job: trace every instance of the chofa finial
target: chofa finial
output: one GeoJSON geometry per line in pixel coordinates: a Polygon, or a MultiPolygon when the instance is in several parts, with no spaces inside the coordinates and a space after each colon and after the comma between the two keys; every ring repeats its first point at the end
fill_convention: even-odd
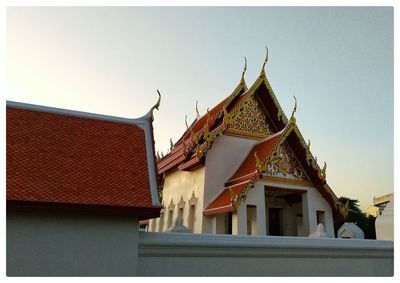
{"type": "Polygon", "coordinates": [[[185,115],[185,121],[186,129],[190,128],[189,127],[187,121],[187,115],[185,115]]]}
{"type": "Polygon", "coordinates": [[[161,100],[161,95],[158,89],[157,88],[157,92],[159,96],[159,97],[155,105],[150,109],[149,113],[152,120],[153,120],[153,113],[154,109],[155,109],[159,110],[159,108],[161,100]]]}
{"type": "Polygon", "coordinates": [[[297,107],[297,100],[295,96],[294,95],[295,104],[290,118],[290,122],[291,122],[295,123],[296,121],[294,115],[295,111],[296,113],[297,107]]]}
{"type": "Polygon", "coordinates": [[[244,76],[247,70],[247,59],[248,58],[244,57],[245,61],[245,63],[241,78],[241,80],[242,84],[245,80],[244,81],[244,76]]]}
{"type": "Polygon", "coordinates": [[[200,116],[200,114],[198,108],[198,101],[196,101],[196,114],[198,119],[200,116]]]}
{"type": "Polygon", "coordinates": [[[172,150],[174,146],[172,139],[171,137],[170,139],[170,150],[172,150]]]}
{"type": "Polygon", "coordinates": [[[326,177],[326,173],[327,165],[325,161],[324,160],[324,165],[321,171],[323,176],[324,176],[325,179],[326,177]]]}
{"type": "Polygon", "coordinates": [[[265,66],[268,61],[268,49],[266,45],[265,49],[266,47],[266,56],[262,67],[261,74],[262,75],[266,76],[265,75],[265,66]]]}

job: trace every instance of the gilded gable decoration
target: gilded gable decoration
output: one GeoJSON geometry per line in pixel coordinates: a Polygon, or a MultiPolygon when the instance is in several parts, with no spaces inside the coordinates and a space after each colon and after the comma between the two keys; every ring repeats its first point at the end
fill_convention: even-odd
{"type": "Polygon", "coordinates": [[[304,172],[291,149],[290,149],[285,142],[281,147],[279,155],[275,161],[269,164],[268,168],[265,170],[265,174],[269,175],[274,176],[281,174],[286,177],[294,178],[296,179],[307,180],[307,177],[304,172]]]}
{"type": "Polygon", "coordinates": [[[249,136],[262,138],[271,135],[273,133],[269,126],[266,122],[265,116],[259,104],[255,99],[251,99],[249,102],[234,120],[227,131],[229,133],[249,136]]]}

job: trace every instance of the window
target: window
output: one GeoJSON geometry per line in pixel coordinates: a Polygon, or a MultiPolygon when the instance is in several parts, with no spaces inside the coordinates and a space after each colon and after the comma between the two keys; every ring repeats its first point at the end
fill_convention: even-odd
{"type": "Polygon", "coordinates": [[[230,213],[224,214],[225,222],[225,234],[232,234],[232,212],[228,212],[230,213]]]}
{"type": "Polygon", "coordinates": [[[169,229],[172,225],[173,210],[169,210],[168,213],[167,227],[165,228],[169,229]]]}
{"type": "Polygon", "coordinates": [[[161,214],[159,220],[159,225],[158,232],[163,232],[164,220],[165,214],[162,208],[161,214]]]}
{"type": "Polygon", "coordinates": [[[323,211],[316,211],[317,226],[320,222],[321,223],[325,226],[325,212],[323,211]]]}
{"type": "Polygon", "coordinates": [[[256,206],[254,205],[247,205],[247,235],[256,235],[257,233],[257,217],[256,206]]]}
{"type": "Polygon", "coordinates": [[[190,205],[189,210],[188,223],[188,227],[190,231],[194,232],[195,213],[195,205],[190,205]]]}

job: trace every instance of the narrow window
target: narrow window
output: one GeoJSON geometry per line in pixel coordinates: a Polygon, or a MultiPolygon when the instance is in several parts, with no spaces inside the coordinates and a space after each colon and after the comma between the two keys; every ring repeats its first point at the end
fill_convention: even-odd
{"type": "Polygon", "coordinates": [[[316,211],[317,223],[317,225],[321,223],[325,226],[325,212],[323,211],[316,211]]]}
{"type": "Polygon", "coordinates": [[[188,227],[190,231],[194,232],[195,213],[195,205],[190,205],[189,210],[188,223],[188,227]]]}
{"type": "Polygon", "coordinates": [[[164,220],[165,214],[166,213],[162,212],[159,219],[159,225],[158,232],[163,232],[164,220]]]}
{"type": "Polygon", "coordinates": [[[257,219],[256,206],[252,205],[247,205],[247,234],[250,235],[256,235],[257,231],[257,219]]]}
{"type": "Polygon", "coordinates": [[[173,210],[169,210],[168,213],[167,228],[168,229],[170,228],[172,224],[173,210]]]}
{"type": "Polygon", "coordinates": [[[225,234],[232,234],[232,212],[228,212],[230,213],[224,214],[225,220],[225,234]]]}

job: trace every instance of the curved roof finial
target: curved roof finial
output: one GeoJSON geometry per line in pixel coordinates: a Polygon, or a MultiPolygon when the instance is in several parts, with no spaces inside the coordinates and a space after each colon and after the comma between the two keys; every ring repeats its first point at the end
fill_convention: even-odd
{"type": "Polygon", "coordinates": [[[196,101],[196,114],[198,119],[200,116],[200,114],[198,108],[198,101],[196,101]]]}
{"type": "Polygon", "coordinates": [[[244,81],[244,76],[247,70],[247,59],[248,58],[244,57],[245,61],[245,63],[241,78],[241,82],[244,83],[245,79],[244,81]]]}
{"type": "Polygon", "coordinates": [[[187,121],[187,115],[185,115],[185,121],[186,129],[190,128],[189,127],[187,121]]]}
{"type": "Polygon", "coordinates": [[[172,139],[171,137],[170,139],[170,150],[172,150],[174,146],[172,139]]]}
{"type": "Polygon", "coordinates": [[[294,116],[295,111],[296,113],[297,107],[297,100],[295,96],[294,95],[295,104],[290,118],[290,122],[291,122],[295,123],[296,121],[295,117],[294,116]]]}
{"type": "Polygon", "coordinates": [[[154,109],[160,110],[159,109],[159,108],[161,100],[161,95],[158,89],[157,88],[157,92],[159,96],[159,97],[155,105],[153,106],[152,107],[148,113],[147,115],[150,115],[151,120],[153,120],[153,113],[154,109]]]}
{"type": "Polygon", "coordinates": [[[261,75],[265,76],[265,66],[268,61],[268,49],[266,45],[265,49],[266,47],[266,55],[262,68],[260,76],[261,75]]]}

